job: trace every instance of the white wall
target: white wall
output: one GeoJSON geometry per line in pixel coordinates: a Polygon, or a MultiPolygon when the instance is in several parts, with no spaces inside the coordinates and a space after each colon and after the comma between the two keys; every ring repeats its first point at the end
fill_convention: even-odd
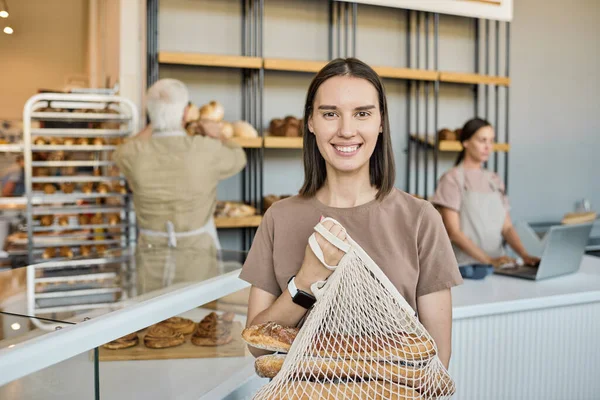
{"type": "MultiPolygon", "coordinates": [[[[595,22],[599,17],[600,3],[593,0],[577,0],[577,6],[569,7],[570,16],[558,4],[554,6],[543,0],[518,0],[516,5],[511,44],[511,90],[510,125],[511,141],[509,186],[514,218],[532,221],[560,218],[564,212],[569,211],[578,197],[585,196],[600,208],[600,185],[594,183],[592,153],[600,151],[600,136],[595,134],[599,124],[598,72],[600,65],[597,47],[594,43],[600,32],[595,22]],[[574,137],[583,142],[575,145],[574,137]]],[[[240,10],[239,1],[181,0],[161,0],[159,14],[159,50],[228,54],[241,54],[240,10]]],[[[264,57],[272,57],[323,60],[327,58],[327,2],[318,0],[303,1],[301,7],[293,10],[285,0],[265,1],[264,57]]],[[[357,57],[373,65],[404,66],[406,62],[406,13],[402,10],[360,5],[358,11],[357,57]]],[[[177,77],[190,85],[193,100],[199,104],[215,99],[226,106],[226,119],[235,120],[241,117],[240,71],[178,66],[161,66],[160,77],[177,77]]],[[[300,117],[311,74],[265,71],[264,120],[265,128],[271,119],[291,114],[300,117]]],[[[439,70],[474,72],[474,25],[471,19],[442,15],[440,19],[439,70]]],[[[295,194],[302,183],[303,173],[299,150],[265,150],[265,194],[295,194]]],[[[406,172],[406,83],[398,80],[385,80],[390,110],[390,120],[397,165],[397,186],[404,189],[406,172]]],[[[442,83],[440,90],[439,127],[457,128],[474,115],[473,93],[469,86],[442,83]]],[[[220,199],[240,199],[240,177],[234,177],[223,183],[218,190],[220,199]]],[[[504,137],[504,89],[499,89],[500,106],[498,136],[501,141],[504,137]]],[[[490,74],[495,74],[494,24],[491,24],[490,74]]],[[[456,154],[442,155],[439,174],[452,166],[456,154]]],[[[489,119],[494,123],[494,90],[489,90],[489,119]]],[[[419,131],[424,132],[424,103],[421,95],[421,115],[419,131]]],[[[433,133],[433,110],[431,101],[428,130],[433,133]]],[[[501,55],[504,49],[504,27],[500,25],[501,55]]],[[[484,116],[483,89],[480,100],[480,115],[484,116]]],[[[503,57],[499,64],[500,75],[504,73],[505,66],[503,57]]],[[[499,172],[504,170],[503,156],[499,158],[499,172]]],[[[434,191],[431,181],[428,192],[434,191]]],[[[420,60],[424,68],[424,53],[420,60]]],[[[412,131],[417,130],[413,119],[412,131]]]]}
{"type": "Polygon", "coordinates": [[[510,189],[514,217],[530,220],[543,220],[560,218],[565,211],[572,209],[575,201],[582,197],[588,197],[596,211],[600,211],[600,181],[598,157],[600,150],[600,50],[598,42],[600,35],[600,2],[596,0],[573,0],[566,9],[562,3],[540,0],[521,0],[515,2],[515,17],[512,29],[511,73],[513,81],[511,92],[511,141],[513,145],[510,162],[510,189]]]}
{"type": "Polygon", "coordinates": [[[21,119],[23,107],[26,101],[40,89],[63,90],[70,78],[75,76],[87,78],[87,6],[88,0],[62,0],[58,1],[38,0],[10,1],[10,16],[8,21],[15,30],[14,34],[10,36],[0,32],[0,119],[21,119]]]}

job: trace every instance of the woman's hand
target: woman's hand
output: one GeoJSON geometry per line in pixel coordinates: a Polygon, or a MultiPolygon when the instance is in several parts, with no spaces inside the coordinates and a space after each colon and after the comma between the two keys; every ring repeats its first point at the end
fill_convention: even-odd
{"type": "Polygon", "coordinates": [[[523,259],[524,265],[535,266],[537,266],[541,260],[537,257],[526,254],[521,257],[523,259]]]}
{"type": "MultiPolygon", "coordinates": [[[[333,272],[326,268],[315,255],[308,244],[305,250],[305,255],[303,263],[295,279],[297,287],[312,294],[309,286],[318,281],[325,281],[333,272]]],[[[323,253],[325,264],[332,266],[337,266],[345,253],[333,245],[317,232],[315,232],[317,242],[323,253]]],[[[326,221],[321,224],[338,238],[348,244],[345,232],[339,224],[336,224],[331,221],[326,221]]]]}
{"type": "Polygon", "coordinates": [[[514,264],[515,260],[507,256],[502,256],[500,257],[494,258],[490,258],[489,262],[488,263],[495,267],[499,267],[505,264],[514,264]]]}

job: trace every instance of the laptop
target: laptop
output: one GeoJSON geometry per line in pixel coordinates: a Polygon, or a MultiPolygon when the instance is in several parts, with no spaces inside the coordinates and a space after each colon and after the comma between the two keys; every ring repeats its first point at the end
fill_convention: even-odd
{"type": "Polygon", "coordinates": [[[525,279],[536,280],[540,280],[570,274],[575,272],[580,268],[580,264],[593,226],[593,222],[580,224],[552,226],[546,234],[543,241],[543,250],[540,258],[541,260],[538,266],[506,266],[494,269],[494,273],[500,275],[511,276],[525,279]]]}

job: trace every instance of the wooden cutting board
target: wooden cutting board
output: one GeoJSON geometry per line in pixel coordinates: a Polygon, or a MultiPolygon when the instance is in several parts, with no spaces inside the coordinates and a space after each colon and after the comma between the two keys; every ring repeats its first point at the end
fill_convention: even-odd
{"type": "Polygon", "coordinates": [[[232,327],[232,334],[233,340],[229,344],[218,346],[197,346],[192,344],[190,340],[191,335],[186,335],[186,340],[184,344],[175,347],[160,349],[155,349],[147,348],[142,341],[146,330],[138,332],[139,342],[136,346],[124,349],[112,350],[101,347],[99,349],[99,361],[115,361],[148,360],[180,359],[201,358],[243,357],[245,357],[247,349],[245,342],[241,339],[242,325],[239,321],[234,321],[232,327]]]}

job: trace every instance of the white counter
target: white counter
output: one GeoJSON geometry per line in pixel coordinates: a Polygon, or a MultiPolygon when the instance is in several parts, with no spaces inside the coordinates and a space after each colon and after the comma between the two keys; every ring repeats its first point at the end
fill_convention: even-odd
{"type": "Polygon", "coordinates": [[[452,289],[453,305],[453,320],[511,312],[523,311],[600,301],[600,258],[588,256],[584,256],[580,269],[577,273],[539,281],[535,281],[499,275],[491,275],[480,281],[466,279],[462,285],[452,289]]]}
{"type": "MultiPolygon", "coordinates": [[[[495,275],[480,281],[466,280],[464,285],[453,289],[453,352],[450,371],[459,389],[453,399],[596,399],[600,390],[600,291],[600,258],[584,257],[580,271],[575,274],[537,282],[495,275]]],[[[174,399],[189,400],[226,398],[230,400],[248,398],[250,388],[254,390],[266,381],[257,378],[253,371],[253,357],[238,358],[144,361],[102,362],[100,369],[100,397],[113,400],[130,399],[174,399]]],[[[34,399],[55,400],[93,398],[92,364],[88,354],[83,354],[0,387],[0,400],[34,399]],[[48,390],[49,382],[54,390],[48,390]]]]}

